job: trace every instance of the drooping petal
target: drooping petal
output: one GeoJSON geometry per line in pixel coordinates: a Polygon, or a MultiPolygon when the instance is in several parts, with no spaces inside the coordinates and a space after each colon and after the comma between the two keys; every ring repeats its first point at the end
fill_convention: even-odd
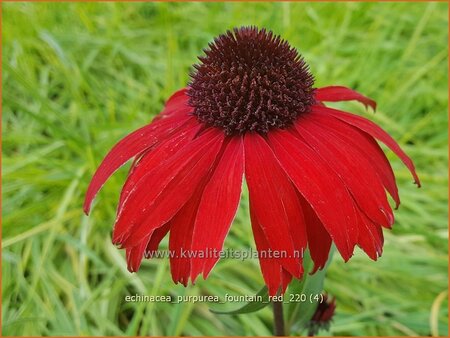
{"type": "Polygon", "coordinates": [[[340,86],[326,86],[328,87],[317,88],[315,91],[315,97],[317,101],[333,102],[346,101],[350,101],[355,100],[361,102],[367,108],[369,105],[372,109],[376,110],[376,102],[373,100],[353,90],[346,87],[340,86]]]}
{"type": "Polygon", "coordinates": [[[144,254],[145,249],[146,249],[149,238],[147,237],[142,240],[138,245],[126,249],[126,253],[127,267],[130,272],[134,272],[138,271],[142,261],[144,254]]]}
{"type": "Polygon", "coordinates": [[[397,143],[390,135],[377,125],[373,122],[362,117],[338,110],[326,107],[325,106],[323,111],[365,132],[384,143],[388,147],[402,160],[411,173],[414,179],[416,184],[420,187],[420,181],[416,173],[414,165],[412,161],[404,152],[397,143]]]}
{"type": "MultiPolygon", "coordinates": [[[[262,274],[270,296],[276,295],[279,290],[287,282],[283,283],[282,272],[283,269],[279,262],[274,257],[270,257],[268,253],[271,248],[267,240],[263,230],[254,212],[254,208],[250,207],[251,223],[252,227],[253,234],[256,246],[262,274]]],[[[250,200],[250,206],[252,202],[250,200]]]]}
{"type": "Polygon", "coordinates": [[[358,246],[362,248],[371,259],[375,260],[382,255],[383,245],[384,239],[381,227],[372,221],[363,213],[359,213],[360,220],[359,224],[360,228],[358,240],[358,246]]]}
{"type": "Polygon", "coordinates": [[[303,272],[301,256],[307,244],[306,231],[300,205],[297,198],[295,189],[278,163],[271,149],[263,137],[256,133],[247,133],[244,138],[245,160],[245,171],[252,211],[256,217],[272,250],[284,253],[284,257],[279,259],[280,264],[295,277],[299,278],[303,272]]]}
{"type": "Polygon", "coordinates": [[[187,286],[191,269],[191,262],[194,256],[199,254],[199,251],[195,251],[192,247],[192,240],[195,221],[204,188],[204,184],[200,184],[193,196],[191,198],[174,217],[171,222],[173,225],[170,232],[169,243],[169,249],[171,253],[170,260],[170,266],[172,278],[175,283],[179,282],[186,286],[187,286]]]}
{"type": "Polygon", "coordinates": [[[387,200],[387,197],[381,181],[373,169],[370,163],[353,147],[339,138],[333,138],[333,135],[310,119],[309,116],[298,120],[295,126],[301,136],[310,147],[315,150],[318,155],[324,159],[341,179],[354,198],[356,202],[367,216],[377,223],[389,227],[393,224],[394,218],[392,210],[387,200]]]}
{"type": "Polygon", "coordinates": [[[164,118],[141,128],[131,133],[116,144],[105,157],[92,178],[86,194],[83,208],[85,213],[89,213],[92,201],[97,193],[106,181],[113,173],[130,159],[150,147],[154,145],[181,128],[188,120],[194,118],[187,115],[181,115],[168,118],[164,118]]]}
{"type": "Polygon", "coordinates": [[[119,201],[117,209],[117,214],[118,214],[122,207],[124,201],[128,196],[129,193],[134,185],[136,181],[134,178],[139,163],[142,159],[152,148],[148,148],[150,149],[144,151],[140,154],[136,155],[136,156],[133,160],[128,173],[127,178],[123,186],[120,194],[119,201]]]}
{"type": "Polygon", "coordinates": [[[200,126],[196,121],[192,120],[187,122],[183,129],[176,134],[169,138],[164,140],[145,153],[133,163],[132,167],[121,192],[117,213],[120,214],[123,206],[130,193],[135,187],[138,181],[151,170],[168,160],[181,149],[190,142],[192,141],[200,128],[200,126]]]}
{"type": "Polygon", "coordinates": [[[119,214],[113,236],[113,241],[127,247],[137,245],[141,239],[171,219],[193,194],[198,185],[211,168],[224,140],[224,135],[222,131],[215,128],[211,128],[187,145],[179,152],[142,177],[140,181],[136,183],[136,188],[132,190],[124,204],[123,211],[119,214]]]}
{"type": "MultiPolygon", "coordinates": [[[[239,204],[244,170],[244,149],[242,137],[233,137],[227,144],[214,172],[206,186],[202,196],[195,222],[192,243],[192,251],[204,251],[209,250],[219,252],[222,250],[224,241],[236,213],[239,204]]],[[[209,257],[206,259],[196,258],[192,259],[191,278],[194,282],[199,273],[203,272],[204,279],[209,273],[220,257],[209,257]]]]}
{"type": "Polygon", "coordinates": [[[348,260],[353,255],[353,249],[357,241],[358,234],[356,212],[352,199],[344,184],[324,160],[317,155],[305,142],[289,131],[283,130],[276,130],[268,133],[269,142],[279,162],[300,193],[311,206],[335,243],[344,260],[348,260]]]}
{"type": "MultiPolygon", "coordinates": [[[[363,136],[360,143],[361,149],[366,149],[366,154],[373,162],[377,172],[383,182],[383,184],[395,202],[395,208],[397,209],[400,204],[400,198],[396,181],[394,172],[390,163],[388,159],[380,146],[374,138],[370,135],[357,129],[352,127],[354,131],[363,136]],[[371,149],[368,145],[372,145],[372,151],[367,149],[371,149]],[[364,142],[363,139],[367,141],[367,147],[364,142]]],[[[351,133],[347,133],[349,134],[343,135],[348,137],[351,133]]],[[[357,140],[356,135],[352,140],[357,140]]]]}
{"type": "Polygon", "coordinates": [[[139,270],[143,257],[151,258],[156,250],[157,250],[160,243],[170,229],[170,222],[157,229],[149,236],[145,238],[137,245],[133,247],[126,248],[127,269],[131,272],[136,272],[139,270]]]}
{"type": "Polygon", "coordinates": [[[319,107],[314,106],[308,118],[316,123],[321,125],[322,128],[327,129],[333,139],[338,138],[348,143],[352,147],[359,150],[359,155],[366,158],[372,165],[377,174],[380,178],[384,186],[396,203],[396,208],[398,208],[400,201],[399,195],[394,173],[390,164],[386,156],[379,145],[373,138],[365,132],[327,114],[319,107]]]}
{"type": "Polygon", "coordinates": [[[152,258],[154,254],[158,249],[159,245],[162,240],[167,234],[171,228],[172,224],[170,221],[168,222],[162,226],[154,230],[152,234],[145,250],[145,257],[148,258],[152,258]]]}
{"type": "Polygon", "coordinates": [[[320,220],[305,198],[299,194],[299,200],[301,204],[305,220],[308,240],[308,247],[314,266],[313,270],[309,273],[313,274],[318,270],[324,268],[328,259],[332,241],[330,236],[320,220]]]}
{"type": "Polygon", "coordinates": [[[268,253],[272,251],[272,249],[268,243],[264,233],[253,211],[253,209],[250,205],[250,212],[252,229],[256,246],[258,253],[258,257],[262,274],[270,296],[276,295],[279,291],[284,294],[293,277],[287,270],[285,270],[275,257],[271,257],[268,253]]]}
{"type": "Polygon", "coordinates": [[[283,268],[282,267],[281,282],[281,294],[284,294],[289,284],[292,280],[293,276],[286,270],[283,268]]]}

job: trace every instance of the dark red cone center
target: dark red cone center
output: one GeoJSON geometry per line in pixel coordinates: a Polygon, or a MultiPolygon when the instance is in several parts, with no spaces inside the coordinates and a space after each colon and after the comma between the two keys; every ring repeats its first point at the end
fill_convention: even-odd
{"type": "Polygon", "coordinates": [[[254,27],[242,27],[218,36],[205,52],[205,56],[199,57],[200,63],[193,66],[195,70],[188,90],[189,103],[194,109],[193,113],[201,122],[211,126],[223,128],[228,135],[253,131],[265,134],[272,128],[288,128],[298,116],[308,111],[314,101],[313,94],[313,87],[314,79],[302,57],[298,54],[297,50],[291,47],[288,42],[268,31],[254,27]]]}

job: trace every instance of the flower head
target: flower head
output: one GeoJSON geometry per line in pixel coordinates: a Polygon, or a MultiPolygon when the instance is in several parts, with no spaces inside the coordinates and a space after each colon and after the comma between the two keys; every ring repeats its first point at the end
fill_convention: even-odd
{"type": "Polygon", "coordinates": [[[351,256],[357,244],[374,260],[381,255],[383,244],[382,227],[390,228],[394,222],[393,212],[386,195],[387,190],[398,208],[400,201],[393,171],[377,140],[383,142],[398,155],[411,172],[416,183],[420,185],[413,163],[390,136],[373,122],[359,116],[326,107],[323,102],[356,100],[375,109],[374,101],[348,88],[337,86],[313,88],[313,77],[301,56],[285,41],[271,32],[253,27],[243,27],[220,36],[211,43],[195,69],[188,87],[177,92],[168,100],[164,109],[151,123],[128,135],[113,147],[94,174],[86,195],[84,209],[88,214],[93,199],[103,184],[116,170],[130,159],[134,160],[120,196],[112,241],[126,250],[129,271],[137,271],[144,256],[156,250],[161,240],[169,233],[170,262],[173,280],[187,285],[189,278],[193,283],[200,273],[205,279],[220,257],[200,256],[199,252],[221,251],[237,209],[244,175],[249,191],[251,222],[257,250],[284,252],[278,259],[261,255],[260,262],[263,276],[270,293],[284,292],[292,277],[301,278],[303,272],[302,259],[297,253],[308,249],[315,264],[314,271],[325,266],[332,241],[346,262],[351,256]],[[194,253],[188,257],[178,254],[186,250],[194,253]]]}
{"type": "Polygon", "coordinates": [[[317,304],[317,308],[307,326],[308,326],[309,336],[312,336],[318,333],[319,330],[323,329],[328,330],[331,322],[333,318],[335,312],[336,306],[335,298],[329,298],[327,294],[323,294],[323,300],[317,304]]]}

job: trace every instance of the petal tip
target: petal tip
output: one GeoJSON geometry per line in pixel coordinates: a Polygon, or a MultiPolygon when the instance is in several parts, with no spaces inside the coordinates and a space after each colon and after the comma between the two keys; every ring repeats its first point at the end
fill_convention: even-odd
{"type": "Polygon", "coordinates": [[[322,270],[324,266],[315,264],[313,270],[308,273],[309,275],[313,275],[314,274],[318,271],[322,270]]]}
{"type": "Polygon", "coordinates": [[[83,205],[83,210],[86,215],[90,215],[88,214],[90,213],[93,200],[93,197],[90,196],[89,192],[87,192],[85,198],[83,205]]]}
{"type": "Polygon", "coordinates": [[[369,106],[371,107],[374,113],[377,111],[377,105],[376,101],[372,100],[369,100],[367,104],[365,104],[367,110],[369,106]]]}
{"type": "Polygon", "coordinates": [[[83,211],[86,216],[89,216],[90,212],[90,205],[86,205],[86,203],[83,207],[83,211]]]}

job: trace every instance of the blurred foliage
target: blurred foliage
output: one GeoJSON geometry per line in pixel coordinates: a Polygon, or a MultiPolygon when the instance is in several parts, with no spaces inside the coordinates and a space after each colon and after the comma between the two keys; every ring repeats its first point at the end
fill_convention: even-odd
{"type": "MultiPolygon", "coordinates": [[[[118,195],[127,171],[124,167],[105,185],[89,218],[83,215],[81,205],[89,179],[102,158],[117,140],[146,123],[161,110],[164,101],[172,92],[186,84],[191,66],[209,41],[227,28],[253,24],[271,29],[290,41],[304,56],[316,77],[317,86],[336,84],[352,87],[377,100],[380,108],[374,116],[353,103],[339,105],[374,120],[394,136],[414,160],[423,183],[423,189],[416,189],[409,174],[398,159],[389,153],[398,181],[402,202],[394,229],[387,233],[384,255],[375,263],[359,252],[346,264],[337,254],[329,269],[325,289],[337,299],[337,313],[330,331],[335,335],[447,335],[448,197],[448,66],[448,4],[442,3],[198,3],[3,3],[2,201],[3,236],[2,241],[2,335],[269,335],[273,332],[270,307],[248,316],[219,316],[208,311],[210,304],[127,303],[124,296],[137,293],[147,295],[254,294],[263,283],[257,260],[220,260],[208,280],[186,288],[172,283],[167,260],[146,260],[138,274],[128,274],[123,254],[112,245],[110,239],[118,195]]],[[[247,200],[245,196],[225,245],[236,250],[253,246],[247,200]]]]}

